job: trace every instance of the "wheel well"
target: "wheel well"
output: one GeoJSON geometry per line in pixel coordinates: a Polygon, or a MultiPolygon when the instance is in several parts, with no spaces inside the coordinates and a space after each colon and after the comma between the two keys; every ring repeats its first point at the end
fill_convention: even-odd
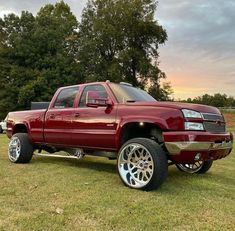
{"type": "Polygon", "coordinates": [[[122,146],[126,141],[130,140],[129,139],[141,137],[142,138],[149,138],[156,141],[156,142],[160,144],[164,142],[162,134],[162,130],[157,126],[156,125],[151,123],[137,122],[133,122],[125,125],[124,126],[122,129],[120,140],[122,146]]]}
{"type": "Polygon", "coordinates": [[[28,133],[26,126],[23,124],[18,124],[14,126],[13,134],[18,133],[28,133]]]}

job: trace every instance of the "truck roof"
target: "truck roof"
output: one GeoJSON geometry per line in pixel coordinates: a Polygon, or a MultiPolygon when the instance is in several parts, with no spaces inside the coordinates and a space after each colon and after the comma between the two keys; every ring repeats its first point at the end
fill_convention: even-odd
{"type": "Polygon", "coordinates": [[[104,81],[99,81],[95,82],[83,83],[74,85],[64,86],[66,87],[61,87],[58,89],[64,89],[72,87],[81,86],[93,85],[98,84],[106,84],[110,83],[114,84],[118,84],[130,86],[134,86],[132,84],[125,82],[115,83],[108,80],[104,81]]]}

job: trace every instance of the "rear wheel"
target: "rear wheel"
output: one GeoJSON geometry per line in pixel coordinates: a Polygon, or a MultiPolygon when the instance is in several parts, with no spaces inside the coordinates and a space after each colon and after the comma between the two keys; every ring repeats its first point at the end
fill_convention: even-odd
{"type": "Polygon", "coordinates": [[[29,140],[28,135],[27,133],[15,133],[17,134],[13,135],[9,143],[8,152],[9,159],[11,162],[18,163],[27,163],[32,159],[33,151],[33,147],[29,140]]]}
{"type": "Polygon", "coordinates": [[[212,159],[207,161],[199,161],[192,164],[176,164],[177,168],[181,171],[189,173],[193,173],[202,174],[206,173],[211,167],[213,163],[212,159]]]}
{"type": "Polygon", "coordinates": [[[128,141],[122,146],[119,152],[118,156],[117,165],[119,174],[121,179],[123,183],[131,188],[139,189],[149,191],[157,188],[163,183],[167,176],[168,170],[167,158],[165,153],[161,147],[157,143],[150,139],[142,138],[136,138],[128,141]]]}
{"type": "Polygon", "coordinates": [[[0,124],[0,134],[3,133],[3,130],[0,124]]]}

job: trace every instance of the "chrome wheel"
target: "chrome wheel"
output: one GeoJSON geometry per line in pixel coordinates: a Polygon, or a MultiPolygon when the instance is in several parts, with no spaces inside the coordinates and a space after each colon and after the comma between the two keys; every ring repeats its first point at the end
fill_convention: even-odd
{"type": "Polygon", "coordinates": [[[177,167],[181,170],[188,173],[196,173],[201,170],[202,166],[203,168],[204,161],[200,161],[196,162],[192,164],[177,164],[177,167]]]}
{"type": "Polygon", "coordinates": [[[133,188],[143,188],[149,183],[152,178],[154,170],[154,162],[152,156],[148,150],[148,149],[143,146],[143,145],[136,143],[131,143],[127,145],[120,151],[120,153],[118,159],[118,170],[121,177],[124,182],[129,186],[133,188]]]}
{"type": "Polygon", "coordinates": [[[9,158],[12,162],[16,162],[19,158],[21,151],[21,145],[20,141],[18,137],[12,137],[12,139],[10,141],[8,149],[8,154],[9,158]]]}

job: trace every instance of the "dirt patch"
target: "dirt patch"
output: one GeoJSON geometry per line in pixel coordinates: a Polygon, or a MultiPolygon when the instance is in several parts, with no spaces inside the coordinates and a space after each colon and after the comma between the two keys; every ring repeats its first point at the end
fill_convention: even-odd
{"type": "Polygon", "coordinates": [[[235,127],[235,113],[224,112],[223,114],[225,118],[226,124],[227,122],[227,127],[235,127]]]}

